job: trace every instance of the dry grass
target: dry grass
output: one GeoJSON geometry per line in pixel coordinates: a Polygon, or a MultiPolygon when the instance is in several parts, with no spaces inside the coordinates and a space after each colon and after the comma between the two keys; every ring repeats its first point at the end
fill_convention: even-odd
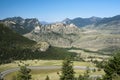
{"type": "Polygon", "coordinates": [[[107,59],[111,56],[103,55],[99,54],[90,52],[86,52],[83,50],[76,50],[72,49],[68,51],[70,52],[74,52],[81,55],[79,56],[84,59],[86,61],[91,61],[91,58],[88,57],[93,57],[92,60],[102,61],[103,59],[107,59]]]}
{"type": "MultiPolygon", "coordinates": [[[[62,65],[62,60],[27,60],[25,61],[15,61],[11,63],[7,64],[0,65],[0,71],[2,71],[13,68],[18,67],[19,63],[21,65],[25,64],[29,64],[29,66],[55,66],[53,65],[57,66],[55,65],[60,66],[62,65]]],[[[95,67],[95,65],[89,62],[84,62],[74,61],[74,66],[86,66],[95,67]]]]}
{"type": "MultiPolygon", "coordinates": [[[[49,66],[60,65],[61,66],[63,61],[61,60],[29,60],[25,61],[16,61],[12,63],[1,65],[0,68],[1,71],[12,68],[17,67],[18,67],[18,64],[22,64],[21,65],[25,64],[29,64],[31,66],[49,66]]],[[[46,76],[48,75],[49,76],[51,80],[59,80],[59,76],[58,76],[57,72],[60,72],[60,69],[56,69],[52,70],[32,70],[31,75],[32,73],[32,80],[45,80],[46,76]]],[[[85,66],[94,67],[96,66],[92,63],[88,62],[83,62],[75,61],[73,62],[74,66],[85,66]]],[[[17,73],[18,72],[15,72],[11,73],[5,76],[5,80],[12,80],[13,76],[14,78],[15,76],[17,73]]],[[[76,72],[75,76],[79,76],[77,75],[82,74],[86,71],[84,70],[78,70],[78,69],[74,71],[76,72]]],[[[105,72],[101,71],[103,72],[99,72],[98,71],[98,74],[101,73],[103,74],[105,72]]],[[[97,75],[97,73],[96,71],[95,75],[96,73],[97,75]]],[[[94,74],[95,73],[91,73],[92,74],[94,74]]]]}
{"type": "MultiPolygon", "coordinates": [[[[46,76],[48,75],[50,79],[51,80],[59,80],[59,75],[56,73],[59,72],[60,74],[60,69],[49,70],[45,69],[47,70],[33,70],[31,71],[32,79],[33,80],[45,80],[46,76]]],[[[12,80],[13,77],[16,76],[17,72],[15,72],[8,74],[5,78],[5,80],[12,80]]],[[[85,72],[85,70],[77,70],[79,69],[75,70],[75,76],[77,77],[81,74],[82,76],[85,72]]],[[[99,74],[104,75],[104,71],[103,70],[94,72],[91,71],[90,75],[94,75],[92,74],[98,75],[99,74]]]]}

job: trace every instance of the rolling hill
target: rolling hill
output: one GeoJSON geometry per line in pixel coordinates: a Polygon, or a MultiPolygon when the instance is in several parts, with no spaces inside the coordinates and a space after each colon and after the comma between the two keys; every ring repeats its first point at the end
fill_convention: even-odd
{"type": "Polygon", "coordinates": [[[18,46],[21,47],[34,45],[36,42],[28,39],[29,38],[26,38],[19,34],[14,31],[13,31],[7,27],[3,24],[0,24],[0,31],[1,29],[0,34],[0,46],[2,47],[6,46],[7,47],[12,47],[10,48],[18,46]]]}

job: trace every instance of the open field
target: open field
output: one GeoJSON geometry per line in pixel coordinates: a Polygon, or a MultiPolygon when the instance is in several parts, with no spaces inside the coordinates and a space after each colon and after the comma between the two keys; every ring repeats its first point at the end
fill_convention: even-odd
{"type": "Polygon", "coordinates": [[[110,56],[99,54],[96,52],[97,53],[90,51],[79,50],[81,49],[78,50],[72,49],[68,51],[70,52],[74,52],[78,54],[79,58],[81,58],[86,61],[90,61],[92,59],[93,60],[102,61],[104,58],[104,60],[109,58],[110,56]]]}
{"type": "MultiPolygon", "coordinates": [[[[60,69],[56,69],[52,70],[32,70],[31,74],[32,76],[32,80],[45,80],[46,76],[48,75],[50,79],[51,80],[59,80],[59,75],[56,73],[59,72],[60,74],[60,69]]],[[[16,76],[17,72],[12,72],[14,73],[11,73],[5,76],[7,77],[3,78],[6,80],[12,80],[12,78],[14,78],[16,76]]],[[[75,71],[75,75],[77,78],[80,74],[83,75],[85,71],[86,70],[80,70],[76,69],[75,71]]],[[[94,72],[91,71],[90,75],[104,75],[104,71],[103,70],[94,72]]]]}
{"type": "MultiPolygon", "coordinates": [[[[62,64],[62,60],[27,60],[25,61],[15,61],[11,63],[0,65],[0,71],[2,71],[13,68],[18,67],[18,65],[22,65],[27,64],[30,66],[61,66],[62,64]]],[[[96,66],[92,63],[88,62],[83,62],[75,61],[73,62],[74,66],[85,66],[94,67],[96,66]]]]}
{"type": "MultiPolygon", "coordinates": [[[[18,65],[21,65],[28,64],[28,66],[62,66],[62,64],[63,60],[21,60],[19,61],[15,61],[11,63],[0,65],[0,71],[3,71],[9,69],[18,67],[18,65]]],[[[32,70],[31,74],[32,76],[32,80],[45,80],[46,76],[49,75],[50,79],[55,80],[59,80],[59,75],[56,73],[61,71],[59,70],[61,69],[52,69],[54,70],[48,69],[41,69],[39,70],[32,70]]],[[[87,62],[73,61],[73,65],[76,66],[84,66],[95,67],[95,64],[91,63],[92,62],[87,62]]],[[[9,74],[8,73],[5,77],[5,80],[12,80],[12,78],[14,78],[17,73],[18,72],[14,72],[9,74]]],[[[104,71],[103,70],[99,71],[96,70],[96,72],[91,71],[90,75],[104,75],[104,71]]],[[[85,70],[83,70],[75,69],[75,76],[79,76],[79,74],[84,74],[85,70]]]]}

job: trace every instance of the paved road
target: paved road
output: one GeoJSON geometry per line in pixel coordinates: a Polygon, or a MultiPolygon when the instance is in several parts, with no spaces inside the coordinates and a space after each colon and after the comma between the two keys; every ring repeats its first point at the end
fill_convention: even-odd
{"type": "MultiPolygon", "coordinates": [[[[47,69],[52,69],[50,70],[55,69],[60,69],[62,67],[60,66],[30,66],[26,68],[28,68],[34,70],[47,69]]],[[[0,73],[2,74],[1,77],[2,78],[6,75],[12,72],[18,71],[20,69],[18,68],[12,68],[14,69],[9,69],[2,72],[0,73]]],[[[87,67],[85,66],[74,66],[74,69],[87,70],[87,67]]],[[[97,76],[101,77],[101,75],[91,75],[91,77],[99,77],[97,76]]],[[[96,69],[93,67],[89,67],[90,70],[96,69]]]]}

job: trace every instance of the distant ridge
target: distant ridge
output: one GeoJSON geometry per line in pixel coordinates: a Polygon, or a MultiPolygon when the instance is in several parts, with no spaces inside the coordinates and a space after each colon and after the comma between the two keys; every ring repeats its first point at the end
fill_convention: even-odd
{"type": "Polygon", "coordinates": [[[115,49],[119,49],[120,47],[120,15],[118,15],[116,16],[105,18],[93,17],[95,16],[88,18],[77,18],[71,19],[67,18],[64,20],[63,21],[49,24],[44,24],[46,25],[41,24],[36,18],[32,19],[23,19],[18,17],[18,19],[16,18],[8,18],[0,21],[1,22],[5,24],[5,25],[9,25],[9,29],[10,28],[20,34],[21,34],[26,37],[37,42],[46,42],[52,46],[68,48],[66,47],[73,47],[85,49],[97,51],[113,50],[115,47],[115,49]]]}
{"type": "Polygon", "coordinates": [[[0,21],[1,22],[3,23],[10,28],[17,32],[21,34],[25,34],[31,32],[35,27],[40,25],[40,23],[38,19],[34,18],[30,18],[24,19],[20,17],[10,17],[12,18],[7,18],[0,21]]]}
{"type": "Polygon", "coordinates": [[[68,24],[73,24],[77,26],[78,27],[83,27],[87,25],[90,25],[96,23],[101,20],[102,20],[102,18],[96,17],[92,16],[94,17],[86,18],[80,18],[80,17],[72,19],[67,18],[61,22],[68,24]]]}

